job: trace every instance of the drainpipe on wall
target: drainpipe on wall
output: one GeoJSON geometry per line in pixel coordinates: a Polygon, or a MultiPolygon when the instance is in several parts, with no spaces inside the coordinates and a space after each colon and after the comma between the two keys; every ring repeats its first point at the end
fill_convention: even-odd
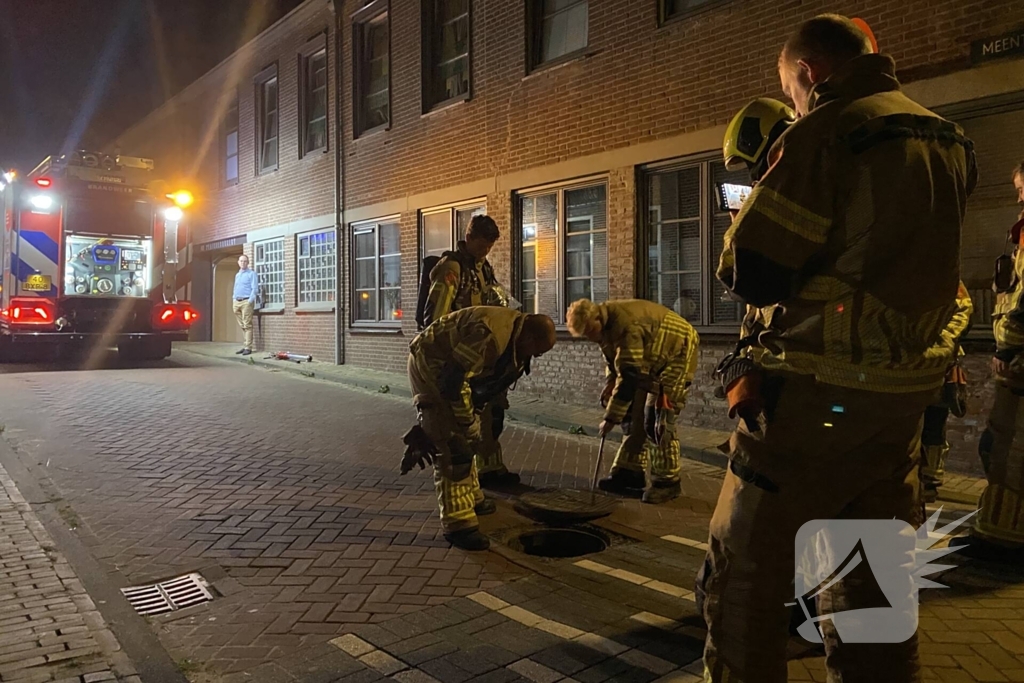
{"type": "Polygon", "coordinates": [[[335,166],[335,200],[334,198],[337,261],[336,266],[335,319],[335,354],[336,364],[341,365],[345,363],[345,327],[346,313],[343,282],[343,277],[346,254],[343,219],[344,205],[344,132],[342,123],[341,94],[343,82],[342,37],[342,24],[343,0],[327,0],[334,19],[334,61],[336,80],[334,91],[335,123],[335,144],[334,148],[335,166]]]}

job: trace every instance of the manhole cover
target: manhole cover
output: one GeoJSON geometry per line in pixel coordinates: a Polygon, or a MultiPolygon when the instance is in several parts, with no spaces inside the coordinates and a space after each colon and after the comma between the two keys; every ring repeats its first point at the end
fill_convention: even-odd
{"type": "Polygon", "coordinates": [[[582,522],[600,518],[609,515],[618,504],[618,499],[608,496],[603,493],[571,489],[541,489],[521,495],[515,507],[523,515],[545,523],[568,522],[582,522]]]}
{"type": "Polygon", "coordinates": [[[207,582],[199,573],[192,573],[152,585],[131,587],[120,589],[136,611],[143,615],[156,615],[189,607],[211,601],[214,597],[207,582]]]}
{"type": "Polygon", "coordinates": [[[551,558],[572,558],[604,551],[608,546],[608,541],[596,533],[579,529],[565,529],[559,528],[534,530],[519,535],[512,545],[518,550],[528,555],[551,558]]]}

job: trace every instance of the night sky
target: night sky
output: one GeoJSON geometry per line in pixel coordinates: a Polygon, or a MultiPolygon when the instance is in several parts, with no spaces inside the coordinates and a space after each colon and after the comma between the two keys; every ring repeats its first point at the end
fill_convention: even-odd
{"type": "Polygon", "coordinates": [[[225,58],[247,40],[298,5],[302,0],[0,0],[0,168],[27,171],[48,155],[75,148],[102,149],[108,141],[225,58]]]}

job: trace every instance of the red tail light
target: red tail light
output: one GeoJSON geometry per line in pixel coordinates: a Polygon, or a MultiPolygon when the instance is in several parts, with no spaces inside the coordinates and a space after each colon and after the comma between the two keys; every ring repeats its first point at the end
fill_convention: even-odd
{"type": "Polygon", "coordinates": [[[187,303],[176,303],[174,304],[159,304],[154,307],[152,313],[152,321],[154,328],[166,330],[177,329],[181,329],[189,326],[198,319],[198,315],[187,303]]]}
{"type": "Polygon", "coordinates": [[[55,303],[47,299],[32,297],[21,298],[17,297],[12,299],[9,308],[0,313],[5,318],[13,324],[26,325],[51,325],[56,315],[56,308],[55,303]]]}

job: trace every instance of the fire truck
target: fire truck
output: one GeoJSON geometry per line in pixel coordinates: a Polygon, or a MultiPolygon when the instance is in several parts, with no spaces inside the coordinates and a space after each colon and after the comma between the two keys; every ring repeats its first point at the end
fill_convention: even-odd
{"type": "Polygon", "coordinates": [[[48,157],[24,177],[9,172],[0,176],[0,207],[3,211],[4,228],[0,240],[3,265],[0,286],[0,360],[23,344],[53,344],[61,351],[66,348],[116,348],[123,359],[154,360],[170,356],[172,341],[187,341],[189,329],[198,316],[189,302],[176,300],[178,245],[185,230],[185,210],[193,201],[187,190],[163,195],[162,182],[153,179],[154,163],[149,159],[80,151],[54,158],[48,157]]]}

